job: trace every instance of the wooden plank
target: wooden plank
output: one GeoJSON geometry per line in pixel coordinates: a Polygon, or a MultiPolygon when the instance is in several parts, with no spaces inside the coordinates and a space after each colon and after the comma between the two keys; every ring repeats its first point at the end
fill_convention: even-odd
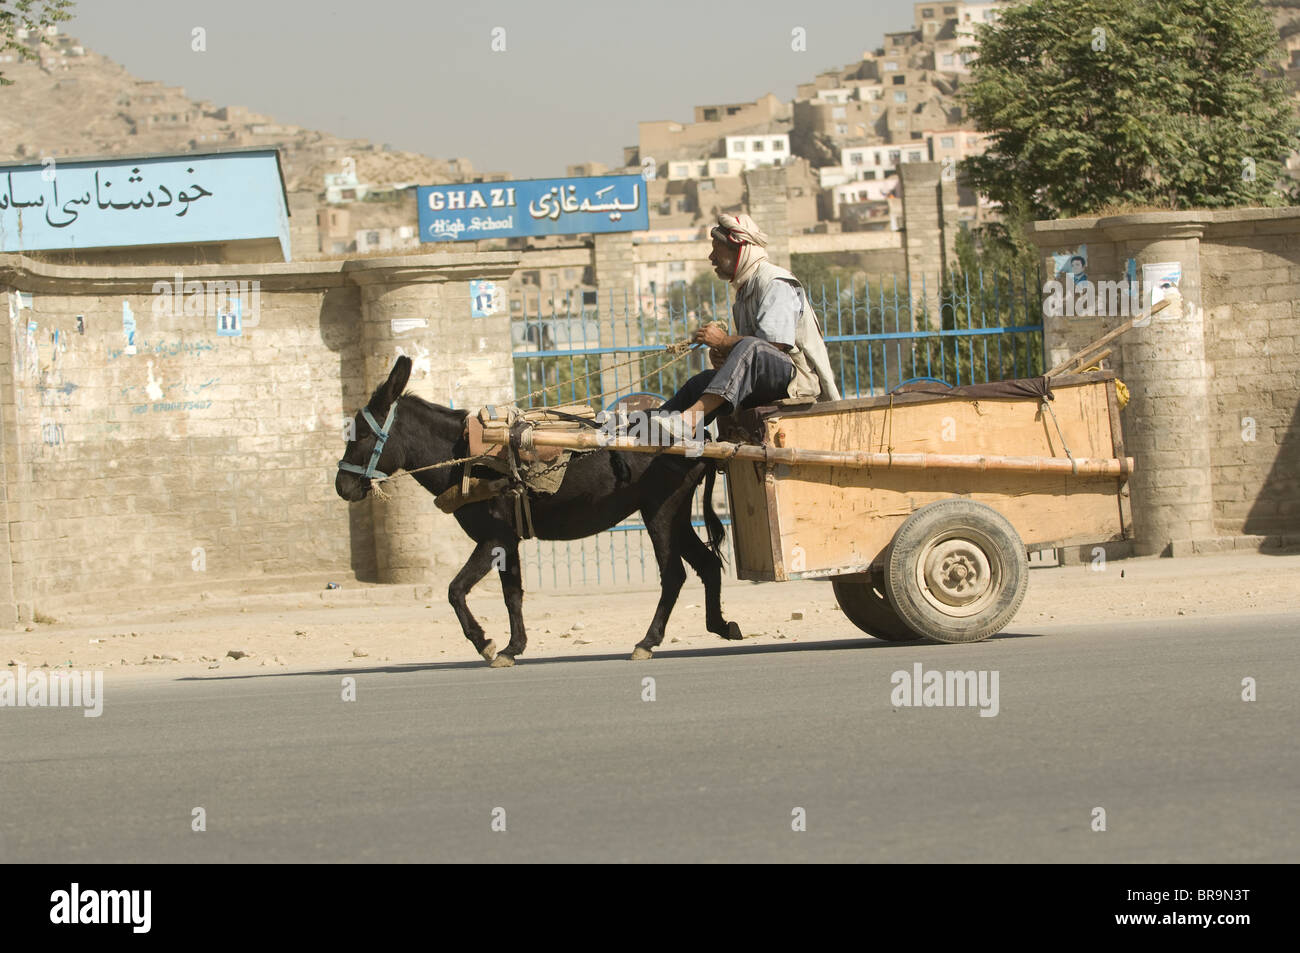
{"type": "MultiPolygon", "coordinates": [[[[1125,447],[1115,381],[1110,381],[1106,389],[1108,415],[1111,427],[1114,451],[1123,458],[1125,447]]],[[[1121,532],[1124,539],[1133,539],[1133,532],[1130,491],[1127,480],[1124,480],[1117,497],[1120,516],[1121,532]]]]}
{"type": "MultiPolygon", "coordinates": [[[[883,451],[806,449],[795,447],[739,444],[721,441],[712,441],[692,446],[685,443],[666,446],[639,442],[637,437],[575,431],[568,432],[524,430],[520,444],[521,452],[541,454],[549,448],[595,449],[604,448],[647,454],[663,453],[728,461],[737,460],[757,461],[765,464],[810,465],[875,469],[1006,471],[1010,472],[1087,474],[1119,477],[1131,471],[1132,460],[1078,456],[1011,456],[983,453],[961,454],[934,452],[898,452],[892,445],[893,408],[886,414],[888,437],[883,451]]],[[[500,428],[484,428],[485,440],[495,445],[505,439],[500,428]]],[[[785,431],[777,431],[776,438],[783,441],[785,431]]],[[[944,417],[944,428],[948,427],[952,418],[944,417]]]]}
{"type": "MultiPolygon", "coordinates": [[[[787,561],[784,554],[781,532],[781,511],[777,498],[778,481],[773,467],[766,467],[763,483],[768,514],[768,522],[770,534],[770,550],[773,567],[772,574],[773,581],[783,581],[787,579],[786,569],[787,561]]],[[[815,468],[820,471],[822,467],[815,468]]]]}
{"type": "Polygon", "coordinates": [[[1051,406],[1057,422],[1034,400],[971,399],[955,398],[898,405],[879,404],[830,415],[778,414],[765,420],[768,445],[822,450],[965,455],[1006,455],[1066,458],[1065,445],[1074,457],[1110,459],[1113,453],[1113,441],[1105,393],[1107,384],[1099,381],[1092,384],[1060,387],[1051,406]]]}
{"type": "Polygon", "coordinates": [[[773,575],[773,566],[768,501],[763,482],[761,464],[737,461],[727,465],[727,482],[738,578],[771,581],[773,575]]]}
{"type": "MultiPolygon", "coordinates": [[[[784,418],[840,414],[844,412],[888,406],[901,406],[918,403],[947,402],[958,398],[939,394],[920,392],[854,398],[833,402],[816,402],[805,407],[791,408],[780,408],[776,415],[784,418]]],[[[1054,394],[1064,387],[1073,387],[1085,384],[1114,379],[1114,371],[1105,370],[1093,372],[1060,376],[1052,379],[1051,384],[1054,394]]],[[[1007,400],[1010,398],[981,398],[985,400],[1007,400]]],[[[764,412],[764,417],[771,416],[768,412],[764,412]]]]}

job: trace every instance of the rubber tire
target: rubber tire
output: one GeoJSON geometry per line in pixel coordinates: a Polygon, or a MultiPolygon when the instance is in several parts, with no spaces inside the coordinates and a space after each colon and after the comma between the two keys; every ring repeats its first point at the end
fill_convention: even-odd
{"type": "Polygon", "coordinates": [[[966,643],[984,640],[1004,628],[1014,617],[1024,599],[1028,583],[1028,561],[1024,544],[1010,522],[993,508],[968,499],[954,498],[929,504],[914,512],[897,531],[887,556],[884,584],[889,601],[904,624],[936,641],[946,643],[966,643]],[[977,614],[966,617],[949,615],[930,602],[921,591],[917,576],[917,562],[928,543],[956,530],[957,536],[977,543],[1001,581],[990,605],[977,614]],[[961,529],[971,529],[984,536],[988,545],[969,537],[960,536],[961,529]]]}
{"type": "Polygon", "coordinates": [[[911,629],[902,621],[884,593],[884,587],[880,575],[872,573],[862,573],[832,577],[832,584],[837,602],[847,618],[863,631],[872,636],[888,642],[910,642],[922,638],[921,634],[911,629]]]}

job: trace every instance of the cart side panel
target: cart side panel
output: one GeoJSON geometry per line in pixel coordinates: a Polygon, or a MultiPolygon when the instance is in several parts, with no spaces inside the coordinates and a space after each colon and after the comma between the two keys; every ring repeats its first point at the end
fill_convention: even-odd
{"type": "Polygon", "coordinates": [[[727,466],[727,481],[735,556],[739,578],[769,581],[774,580],[773,567],[772,534],[769,522],[769,507],[762,465],[743,461],[734,461],[727,466]]]}
{"type": "MultiPolygon", "coordinates": [[[[779,528],[776,558],[790,568],[791,577],[859,571],[878,559],[902,522],[921,505],[955,496],[965,496],[994,507],[1011,521],[1027,546],[1068,545],[1125,538],[1119,480],[1030,473],[832,468],[812,466],[777,467],[773,523],[779,528]]],[[[1033,400],[943,399],[892,406],[860,407],[839,412],[771,417],[766,421],[767,439],[790,446],[822,449],[1066,457],[1060,434],[1074,457],[1112,457],[1116,438],[1107,392],[1112,383],[1099,380],[1056,388],[1055,420],[1033,400]]]]}
{"type": "Polygon", "coordinates": [[[1086,480],[1056,475],[927,471],[879,471],[801,466],[777,468],[776,507],[780,517],[780,550],[793,576],[863,571],[879,558],[904,520],[923,505],[960,495],[993,507],[1011,522],[1027,546],[1063,546],[1124,538],[1116,505],[1115,479],[1109,478],[1086,480]],[[796,559],[803,569],[794,570],[796,559]]]}

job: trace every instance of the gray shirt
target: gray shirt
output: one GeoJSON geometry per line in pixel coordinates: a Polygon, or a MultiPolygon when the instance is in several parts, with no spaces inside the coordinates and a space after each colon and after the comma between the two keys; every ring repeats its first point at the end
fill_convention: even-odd
{"type": "Polygon", "coordinates": [[[738,295],[733,305],[733,314],[737,334],[744,336],[754,336],[771,343],[795,346],[797,322],[803,311],[802,291],[787,280],[772,280],[760,301],[755,294],[738,295]]]}

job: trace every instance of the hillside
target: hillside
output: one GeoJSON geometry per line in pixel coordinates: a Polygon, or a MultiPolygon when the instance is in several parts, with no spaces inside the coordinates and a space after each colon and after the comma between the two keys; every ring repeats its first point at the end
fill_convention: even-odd
{"type": "Polygon", "coordinates": [[[248,146],[280,147],[288,191],[322,191],[324,174],[340,171],[343,156],[355,158],[358,181],[382,185],[397,183],[436,184],[470,179],[475,172],[467,159],[438,159],[410,152],[394,151],[364,140],[340,138],[329,133],[281,123],[241,106],[222,105],[191,99],[182,88],[135,77],[121,65],[85,47],[71,36],[56,36],[46,45],[28,44],[40,52],[40,62],[4,62],[1,66],[13,85],[0,87],[0,160],[35,160],[47,155],[70,156],[172,152],[248,146]]]}

